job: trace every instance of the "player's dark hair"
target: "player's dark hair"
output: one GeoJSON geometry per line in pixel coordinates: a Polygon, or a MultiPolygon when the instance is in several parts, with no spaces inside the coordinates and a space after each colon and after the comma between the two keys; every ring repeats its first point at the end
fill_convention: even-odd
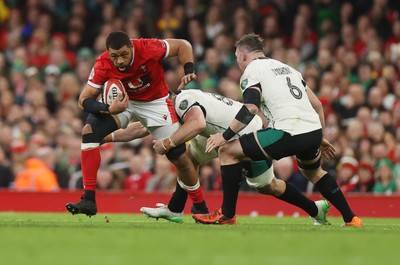
{"type": "Polygon", "coordinates": [[[250,33],[252,34],[247,34],[242,37],[235,43],[235,47],[244,50],[248,52],[261,52],[265,53],[264,51],[264,47],[263,40],[260,36],[254,33],[250,33]]]}
{"type": "Polygon", "coordinates": [[[121,31],[114,31],[116,32],[111,32],[108,36],[106,40],[106,49],[108,50],[111,48],[115,50],[118,50],[122,48],[123,46],[132,47],[131,41],[129,37],[125,32],[121,31]]]}

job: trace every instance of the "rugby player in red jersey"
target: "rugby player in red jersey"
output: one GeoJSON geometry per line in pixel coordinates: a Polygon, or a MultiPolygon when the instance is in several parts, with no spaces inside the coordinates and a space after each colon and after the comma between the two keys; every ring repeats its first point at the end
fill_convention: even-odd
{"type": "MultiPolygon", "coordinates": [[[[97,211],[95,196],[97,172],[99,168],[101,160],[99,148],[101,140],[107,135],[120,128],[126,128],[130,121],[140,121],[137,137],[142,137],[151,133],[155,139],[166,139],[165,144],[168,149],[167,158],[177,167],[177,175],[193,202],[197,212],[208,212],[198,180],[196,171],[185,152],[185,144],[175,145],[168,137],[179,128],[179,123],[172,104],[168,97],[169,88],[167,86],[162,65],[162,59],[176,56],[184,68],[184,75],[178,90],[196,78],[194,71],[193,55],[192,46],[188,41],[180,39],[130,39],[128,35],[120,30],[109,34],[106,41],[106,51],[99,55],[95,62],[87,82],[80,95],[78,103],[81,108],[89,114],[82,131],[81,159],[84,191],[80,201],[76,203],[67,203],[66,209],[73,214],[85,214],[89,216],[95,215],[97,211]],[[105,82],[112,78],[119,79],[123,83],[127,96],[120,95],[119,100],[114,100],[110,105],[97,101],[105,82]]],[[[169,209],[174,212],[180,209],[169,209]]]]}

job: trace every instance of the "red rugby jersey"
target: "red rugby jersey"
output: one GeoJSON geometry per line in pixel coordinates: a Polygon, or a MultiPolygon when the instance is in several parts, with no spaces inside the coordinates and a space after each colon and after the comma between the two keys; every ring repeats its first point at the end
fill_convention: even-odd
{"type": "Polygon", "coordinates": [[[167,96],[169,90],[165,81],[164,71],[162,65],[161,60],[168,55],[169,47],[166,41],[158,39],[133,39],[131,41],[134,48],[134,56],[133,61],[126,72],[120,72],[112,63],[107,51],[105,51],[97,58],[93,67],[87,83],[91,86],[100,89],[102,89],[106,81],[111,78],[116,78],[122,81],[130,100],[143,101],[151,101],[162,97],[167,96]]]}

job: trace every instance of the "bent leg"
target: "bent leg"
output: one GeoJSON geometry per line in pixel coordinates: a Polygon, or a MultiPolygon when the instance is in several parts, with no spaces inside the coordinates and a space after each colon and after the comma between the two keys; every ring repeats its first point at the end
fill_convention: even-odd
{"type": "Polygon", "coordinates": [[[85,214],[88,216],[97,215],[97,208],[95,200],[95,193],[97,176],[97,172],[100,165],[100,160],[101,160],[99,148],[100,141],[108,134],[117,129],[119,125],[115,119],[119,119],[110,115],[105,115],[101,114],[97,115],[90,114],[82,131],[81,160],[82,174],[84,186],[84,193],[80,201],[76,203],[67,203],[66,207],[69,212],[73,214],[85,214]]]}
{"type": "Polygon", "coordinates": [[[221,210],[224,215],[229,218],[233,218],[236,214],[236,207],[238,195],[240,187],[240,183],[242,179],[242,171],[244,167],[243,163],[238,163],[234,164],[222,166],[221,167],[222,188],[223,194],[223,198],[221,210]]]}
{"type": "Polygon", "coordinates": [[[220,147],[218,151],[218,155],[220,159],[221,166],[226,165],[235,164],[241,161],[249,161],[250,159],[244,154],[240,141],[237,139],[228,142],[220,147]]]}
{"type": "Polygon", "coordinates": [[[203,194],[198,177],[196,169],[192,162],[187,154],[185,144],[182,144],[170,150],[167,154],[168,159],[174,164],[177,170],[177,175],[179,184],[186,190],[189,196],[192,200],[195,208],[202,212],[208,212],[208,210],[205,203],[203,194]]]}
{"type": "MultiPolygon", "coordinates": [[[[185,186],[182,182],[177,179],[176,188],[168,204],[169,209],[174,212],[182,212],[184,209],[187,200],[188,194],[184,187],[185,186]]],[[[203,158],[202,163],[208,162],[212,158],[208,159],[203,156],[200,156],[201,153],[205,153],[199,150],[199,145],[193,146],[196,141],[195,137],[191,142],[186,148],[186,152],[190,159],[197,173],[199,168],[199,161],[203,158]],[[194,156],[192,152],[196,154],[194,156]]],[[[194,214],[204,214],[208,212],[203,209],[197,209],[195,204],[193,205],[191,211],[194,214]]],[[[205,139],[204,146],[206,142],[206,137],[205,139]]],[[[216,155],[212,157],[216,157],[216,155]]]]}
{"type": "Polygon", "coordinates": [[[95,201],[95,194],[94,194],[96,187],[97,172],[100,165],[101,160],[99,148],[100,142],[106,135],[119,128],[116,120],[110,115],[94,115],[90,114],[84,127],[82,131],[81,159],[82,169],[82,174],[85,193],[84,198],[88,200],[95,201]]]}
{"type": "Polygon", "coordinates": [[[253,178],[247,178],[248,185],[255,187],[259,193],[267,195],[271,195],[281,200],[296,206],[302,209],[306,212],[312,217],[314,217],[318,214],[318,210],[315,202],[309,199],[291,184],[282,180],[276,178],[273,172],[272,164],[266,171],[253,178]]]}
{"type": "MultiPolygon", "coordinates": [[[[188,193],[194,204],[197,209],[201,210],[201,212],[208,212],[204,199],[203,193],[201,188],[196,169],[188,155],[186,151],[186,145],[183,143],[169,150],[166,154],[167,158],[175,165],[177,171],[177,175],[180,186],[184,188],[188,193]]],[[[150,127],[149,129],[156,140],[157,139],[163,139],[168,137],[179,128],[179,123],[175,123],[167,126],[157,127],[150,127]]]]}

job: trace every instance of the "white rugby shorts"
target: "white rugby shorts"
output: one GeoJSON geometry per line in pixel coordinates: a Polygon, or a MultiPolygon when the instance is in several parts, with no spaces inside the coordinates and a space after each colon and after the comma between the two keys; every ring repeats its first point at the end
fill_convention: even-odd
{"type": "Polygon", "coordinates": [[[205,151],[208,137],[207,139],[206,137],[199,135],[198,135],[190,141],[189,150],[193,158],[200,164],[204,164],[208,162],[217,157],[218,157],[218,152],[215,150],[211,151],[213,152],[207,153],[205,151]]]}
{"type": "Polygon", "coordinates": [[[138,121],[142,123],[151,133],[155,139],[162,139],[168,137],[179,128],[179,123],[171,101],[168,100],[168,96],[147,102],[130,100],[129,99],[128,107],[125,111],[118,114],[117,115],[121,123],[121,128],[126,128],[130,121],[138,121]]]}

